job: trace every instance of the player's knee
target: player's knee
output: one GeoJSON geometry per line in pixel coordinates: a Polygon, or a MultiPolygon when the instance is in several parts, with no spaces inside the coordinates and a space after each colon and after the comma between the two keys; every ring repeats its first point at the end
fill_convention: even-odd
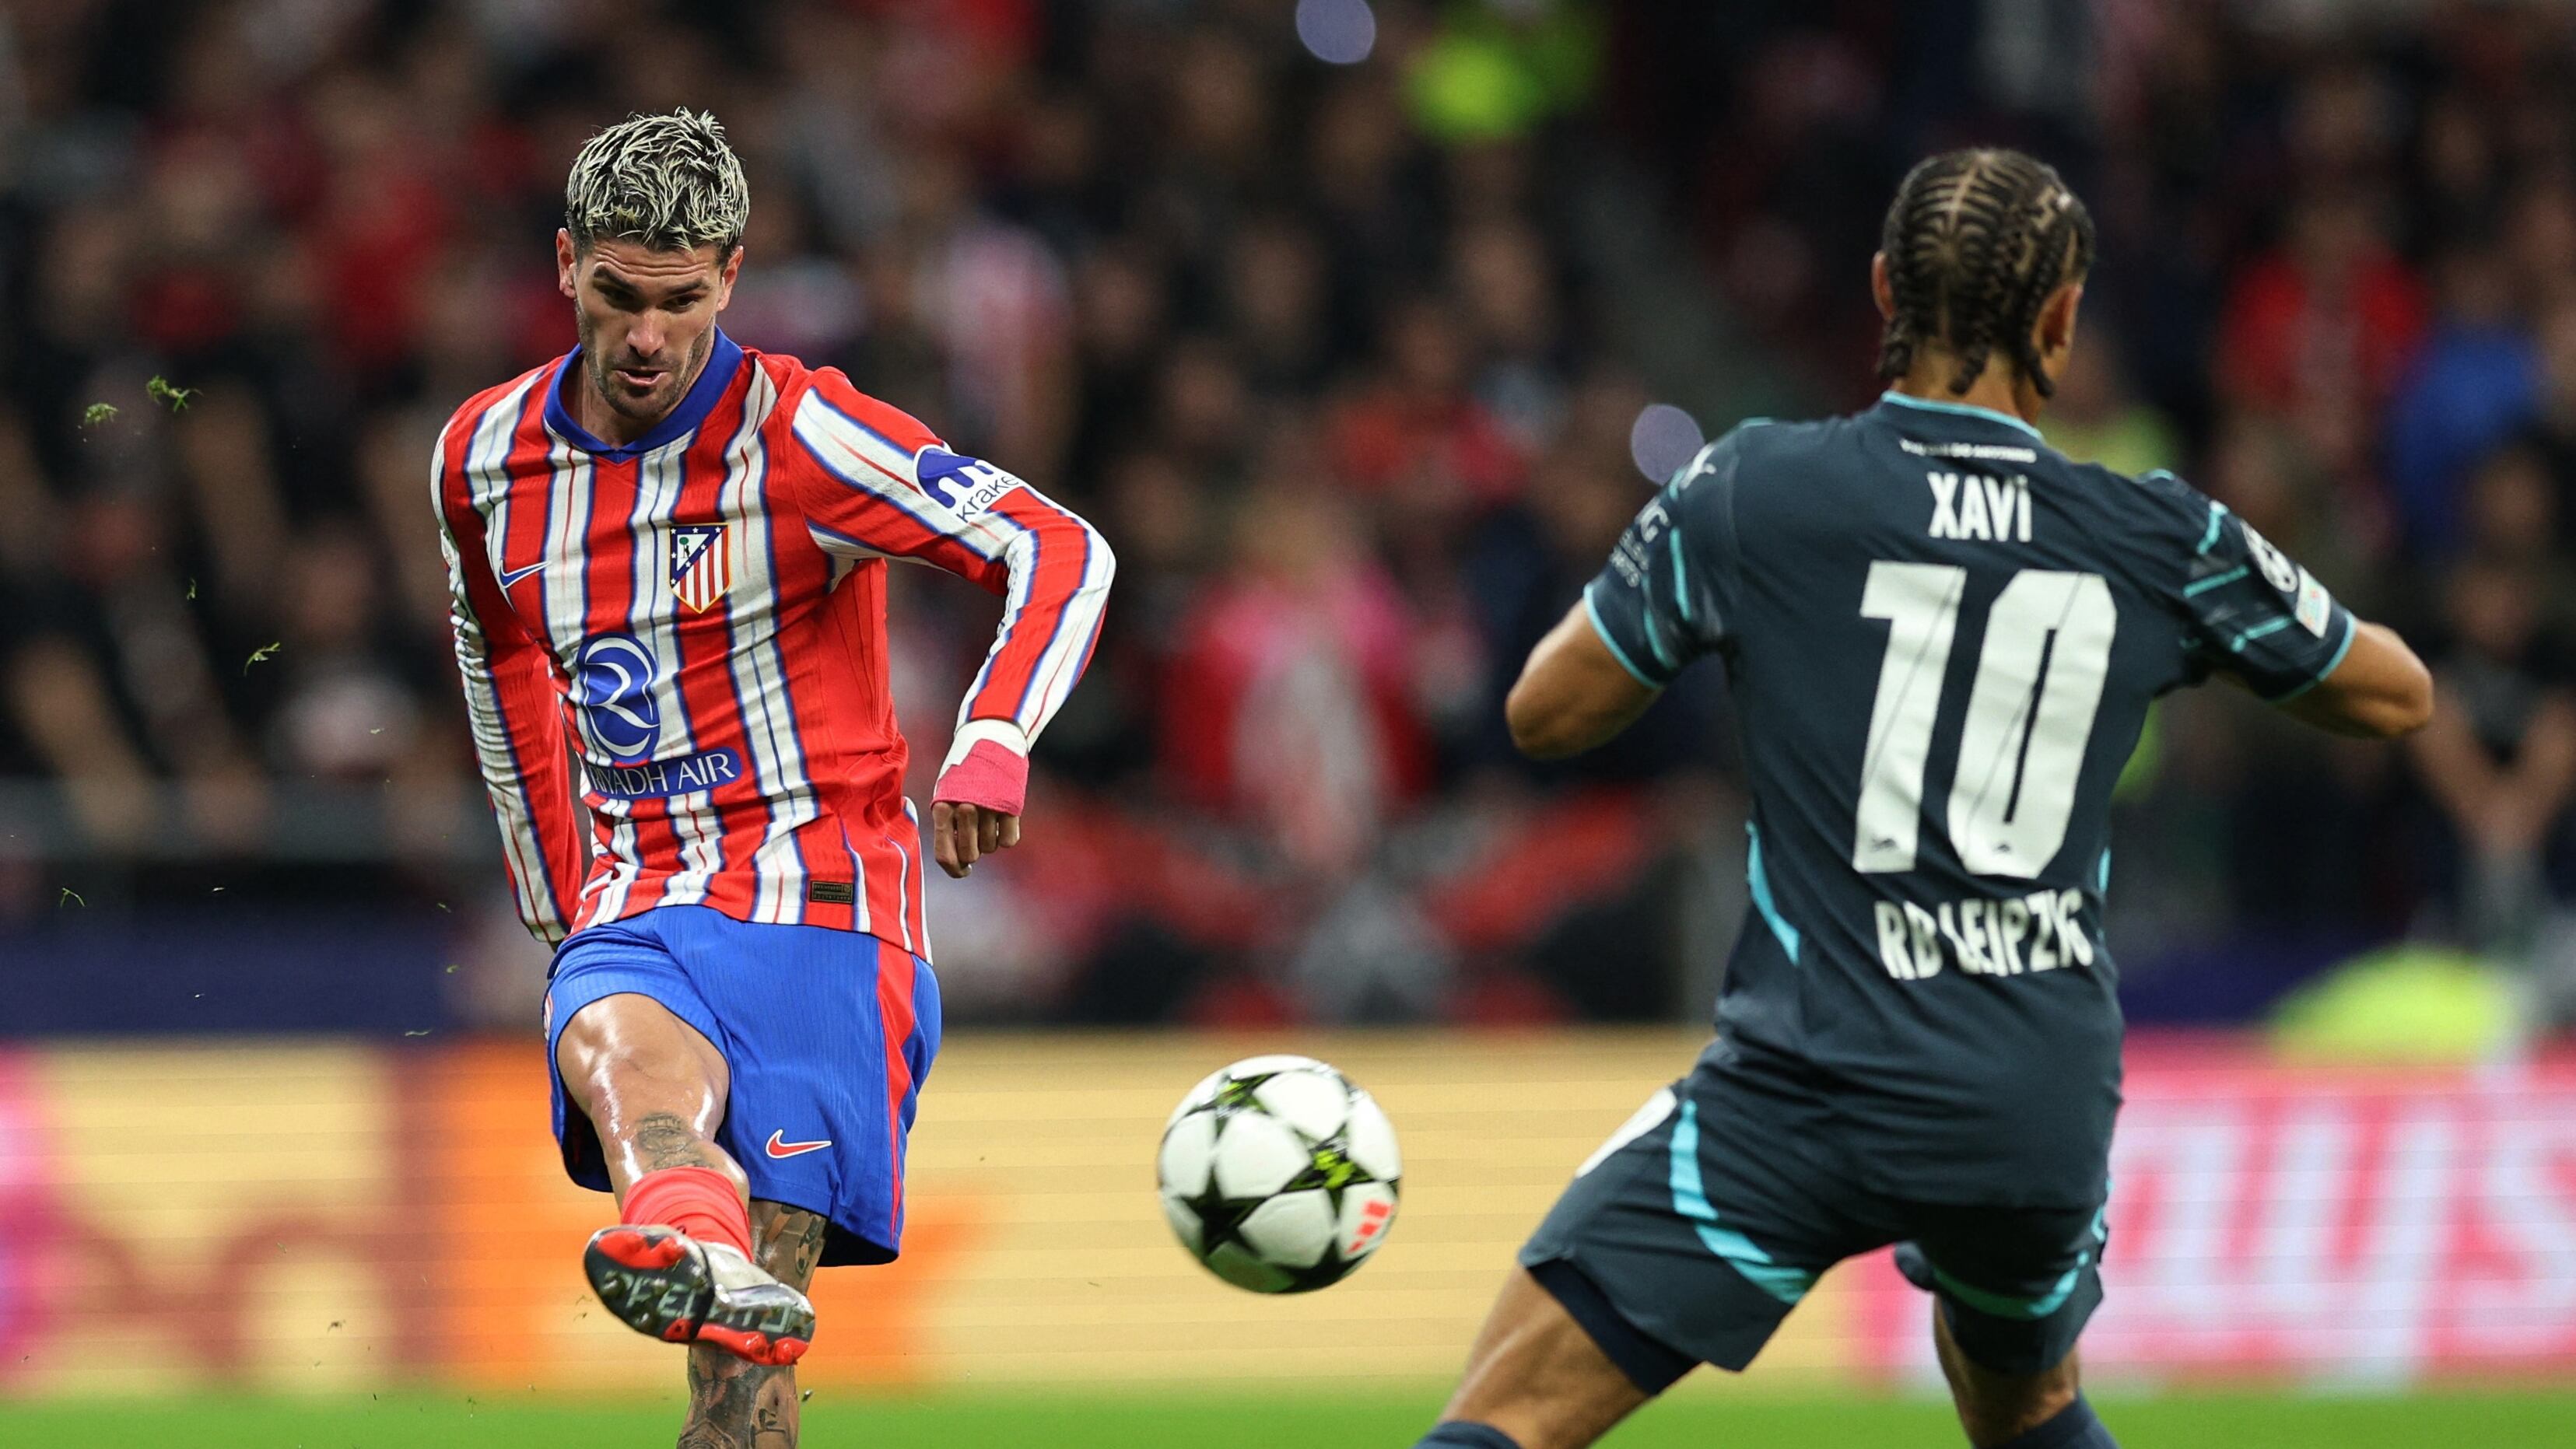
{"type": "Polygon", "coordinates": [[[620,1098],[669,1097],[694,1102],[719,1102],[726,1093],[729,1075],[722,1054],[700,1031],[659,1002],[640,994],[621,992],[601,997],[576,1010],[557,1036],[555,1063],[568,1088],[616,1093],[620,1098]]]}

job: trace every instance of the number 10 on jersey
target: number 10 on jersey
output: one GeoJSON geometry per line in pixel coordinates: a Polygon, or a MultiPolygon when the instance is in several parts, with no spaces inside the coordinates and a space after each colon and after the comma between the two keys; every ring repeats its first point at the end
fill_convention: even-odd
{"type": "MultiPolygon", "coordinates": [[[[1968,693],[1947,809],[1947,837],[1965,869],[1974,874],[2026,879],[2039,876],[2062,847],[2106,674],[2118,615],[2105,579],[2095,574],[2024,569],[2012,578],[1989,610],[1978,667],[1968,693]]],[[[1870,566],[1860,613],[1889,623],[1888,641],[1871,714],[1855,821],[1854,868],[1867,874],[1912,871],[1918,859],[1925,777],[1968,571],[1956,566],[1879,560],[1870,566]]]]}

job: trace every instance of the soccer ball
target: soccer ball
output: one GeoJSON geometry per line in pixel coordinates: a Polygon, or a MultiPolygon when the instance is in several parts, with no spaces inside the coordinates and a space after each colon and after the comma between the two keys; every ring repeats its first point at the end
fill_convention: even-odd
{"type": "Polygon", "coordinates": [[[1398,1204],[1400,1157],[1392,1126],[1371,1096],[1325,1063],[1290,1054],[1247,1058],[1210,1075],[1190,1091],[1168,1119],[1158,1158],[1159,1193],[1167,1218],[1184,1248],[1215,1275],[1236,1286],[1262,1293],[1306,1292],[1331,1285],[1355,1270],[1384,1241],[1398,1204]]]}

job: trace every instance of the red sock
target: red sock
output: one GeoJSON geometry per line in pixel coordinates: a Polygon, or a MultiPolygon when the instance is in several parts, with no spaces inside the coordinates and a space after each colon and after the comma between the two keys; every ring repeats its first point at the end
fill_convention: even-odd
{"type": "Polygon", "coordinates": [[[637,1178],[628,1191],[620,1221],[635,1225],[664,1225],[676,1228],[703,1243],[726,1243],[751,1256],[751,1236],[746,1205],[731,1180],[716,1169],[694,1166],[659,1169],[637,1178]]]}

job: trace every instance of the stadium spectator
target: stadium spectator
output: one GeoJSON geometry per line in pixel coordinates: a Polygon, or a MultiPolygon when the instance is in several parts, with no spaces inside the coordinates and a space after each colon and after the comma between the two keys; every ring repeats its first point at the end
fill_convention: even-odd
{"type": "Polygon", "coordinates": [[[2392,404],[2388,427],[2388,473],[2407,548],[2420,555],[2441,557],[2457,546],[2458,496],[2466,472],[2489,449],[2528,419],[2534,407],[2536,384],[2534,350],[2516,307],[2512,275],[2503,254],[2491,246],[2466,244],[2445,253],[2435,267],[2440,310],[2433,329],[2392,404]]]}
{"type": "Polygon", "coordinates": [[[2459,565],[2448,580],[2445,605],[2452,643],[2437,666],[2438,691],[2434,720],[2411,745],[2412,756],[2444,818],[2455,876],[2448,886],[2453,926],[2470,946],[2515,960],[2528,954],[2550,896],[2549,857],[2576,798],[2576,701],[2561,641],[2542,629],[2542,580],[2508,561],[2480,558],[2459,565]]]}

